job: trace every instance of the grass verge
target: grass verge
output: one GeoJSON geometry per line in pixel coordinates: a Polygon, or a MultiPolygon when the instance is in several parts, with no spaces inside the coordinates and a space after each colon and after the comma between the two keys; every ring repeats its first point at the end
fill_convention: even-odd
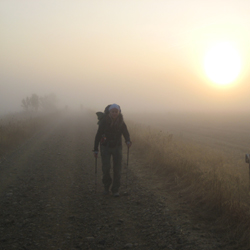
{"type": "Polygon", "coordinates": [[[232,167],[228,161],[227,156],[222,152],[215,150],[211,147],[205,147],[195,143],[187,141],[180,137],[176,138],[171,134],[165,133],[159,130],[137,124],[129,123],[130,132],[133,139],[133,144],[134,150],[142,156],[149,166],[149,172],[159,176],[160,179],[165,176],[166,188],[178,190],[185,198],[188,203],[196,208],[200,211],[199,217],[208,222],[208,226],[216,232],[223,232],[231,243],[238,244],[239,249],[250,248],[250,215],[249,211],[250,205],[249,201],[248,178],[245,173],[241,172],[236,168],[232,167]]]}
{"type": "Polygon", "coordinates": [[[58,113],[43,114],[29,113],[17,113],[15,114],[7,115],[0,117],[0,161],[8,153],[12,151],[22,143],[39,131],[40,128],[46,125],[48,121],[58,116],[58,113]]]}

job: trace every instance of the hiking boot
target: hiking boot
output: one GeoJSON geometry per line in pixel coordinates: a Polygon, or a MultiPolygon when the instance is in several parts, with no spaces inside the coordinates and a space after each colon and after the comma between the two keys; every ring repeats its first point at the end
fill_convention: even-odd
{"type": "Polygon", "coordinates": [[[117,192],[116,192],[114,193],[113,194],[114,197],[119,197],[121,195],[117,192]]]}

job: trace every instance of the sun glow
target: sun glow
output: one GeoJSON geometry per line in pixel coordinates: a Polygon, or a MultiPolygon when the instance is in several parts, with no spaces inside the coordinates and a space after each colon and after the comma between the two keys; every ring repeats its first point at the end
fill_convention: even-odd
{"type": "Polygon", "coordinates": [[[231,43],[227,42],[220,42],[215,45],[211,48],[208,51],[205,56],[204,61],[204,67],[206,74],[210,80],[211,80],[215,83],[221,85],[226,85],[236,80],[240,73],[241,69],[241,58],[238,52],[231,43]]]}

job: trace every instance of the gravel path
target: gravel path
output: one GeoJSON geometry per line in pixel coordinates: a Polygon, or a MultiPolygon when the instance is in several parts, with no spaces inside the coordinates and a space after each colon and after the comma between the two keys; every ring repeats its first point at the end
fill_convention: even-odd
{"type": "MultiPolygon", "coordinates": [[[[94,159],[91,152],[97,127],[96,120],[89,121],[82,116],[68,116],[49,125],[8,156],[0,164],[0,250],[27,249],[55,250],[94,249],[140,249],[144,250],[165,249],[190,249],[194,250],[221,249],[229,249],[201,223],[194,222],[188,210],[188,206],[180,203],[179,197],[173,197],[157,183],[156,179],[150,175],[131,148],[128,176],[128,189],[125,185],[126,175],[126,169],[124,168],[121,194],[127,191],[129,195],[122,195],[118,198],[102,195],[100,158],[98,158],[98,172],[97,193],[95,187],[94,159]]],[[[124,166],[126,166],[126,150],[124,150],[124,166]]]]}

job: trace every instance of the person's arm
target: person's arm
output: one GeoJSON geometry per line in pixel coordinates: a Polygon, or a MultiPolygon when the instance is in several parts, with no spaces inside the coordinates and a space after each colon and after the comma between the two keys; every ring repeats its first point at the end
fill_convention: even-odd
{"type": "Polygon", "coordinates": [[[92,151],[97,152],[98,152],[98,150],[99,144],[103,134],[104,134],[104,125],[105,124],[101,123],[98,128],[95,138],[94,145],[94,150],[92,151]]]}
{"type": "Polygon", "coordinates": [[[132,144],[132,143],[130,139],[130,134],[129,133],[126,125],[124,121],[122,128],[122,133],[124,137],[125,141],[125,142],[129,148],[132,144]]]}

